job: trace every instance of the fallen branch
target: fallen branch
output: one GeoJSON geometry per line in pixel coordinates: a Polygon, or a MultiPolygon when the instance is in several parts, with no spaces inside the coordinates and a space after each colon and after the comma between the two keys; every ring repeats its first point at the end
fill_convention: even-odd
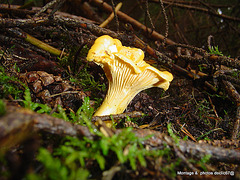
{"type": "Polygon", "coordinates": [[[23,32],[21,29],[15,28],[10,28],[7,30],[16,36],[21,38],[35,46],[37,46],[37,47],[46,51],[54,55],[58,56],[62,55],[66,55],[67,54],[63,52],[43,42],[35,38],[27,33],[23,32]]]}
{"type": "MultiPolygon", "coordinates": [[[[61,136],[67,136],[65,135],[80,137],[87,136],[85,137],[93,138],[93,134],[91,134],[87,127],[73,124],[62,119],[57,118],[44,114],[39,114],[29,110],[22,108],[11,106],[7,106],[7,113],[0,118],[0,151],[3,153],[15,145],[19,144],[38,132],[55,134],[61,136]]],[[[228,149],[220,147],[215,147],[208,144],[201,143],[201,144],[189,141],[179,140],[178,144],[170,137],[159,132],[151,130],[143,129],[137,129],[133,131],[137,137],[144,137],[149,135],[153,135],[152,137],[144,141],[143,144],[148,145],[153,148],[156,149],[156,148],[161,149],[167,145],[171,146],[176,145],[182,153],[187,154],[193,157],[200,158],[204,157],[206,155],[211,154],[211,161],[218,161],[227,163],[231,163],[240,164],[240,152],[236,150],[232,149],[228,149]]],[[[120,129],[115,132],[121,131],[120,129]]]]}

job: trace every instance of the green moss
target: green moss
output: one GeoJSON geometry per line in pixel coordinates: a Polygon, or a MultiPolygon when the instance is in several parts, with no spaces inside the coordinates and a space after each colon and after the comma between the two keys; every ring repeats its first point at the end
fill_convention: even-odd
{"type": "Polygon", "coordinates": [[[1,99],[0,100],[0,117],[4,115],[6,113],[6,109],[4,101],[1,99]]]}
{"type": "Polygon", "coordinates": [[[16,77],[10,76],[5,72],[4,67],[0,66],[0,98],[7,98],[8,95],[12,95],[14,99],[18,99],[19,98],[21,93],[23,93],[23,83],[20,82],[16,77]]]}
{"type": "Polygon", "coordinates": [[[209,54],[217,55],[222,56],[223,56],[223,54],[220,50],[219,52],[218,46],[213,46],[215,47],[209,47],[209,54]]]}
{"type": "MultiPolygon", "coordinates": [[[[92,174],[93,174],[107,170],[116,164],[120,164],[128,169],[135,170],[140,166],[145,167],[147,166],[147,157],[154,159],[165,156],[171,162],[171,151],[167,147],[162,150],[149,150],[141,143],[151,136],[140,138],[136,137],[131,128],[126,128],[110,137],[107,137],[93,126],[91,122],[91,118],[93,113],[93,108],[90,107],[89,98],[87,97],[82,105],[77,112],[68,114],[61,108],[52,115],[65,119],[65,120],[88,126],[89,130],[96,138],[92,139],[92,138],[83,137],[83,139],[79,139],[75,137],[66,137],[60,145],[55,149],[54,149],[52,154],[45,148],[40,149],[37,157],[38,161],[42,163],[44,168],[41,173],[28,175],[28,179],[42,179],[40,178],[49,179],[77,179],[81,177],[84,179],[88,178],[92,174]],[[90,169],[86,164],[90,162],[98,163],[98,168],[90,169]],[[84,176],[80,176],[82,172],[84,176]]],[[[28,91],[25,96],[25,101],[30,101],[28,91]]]]}

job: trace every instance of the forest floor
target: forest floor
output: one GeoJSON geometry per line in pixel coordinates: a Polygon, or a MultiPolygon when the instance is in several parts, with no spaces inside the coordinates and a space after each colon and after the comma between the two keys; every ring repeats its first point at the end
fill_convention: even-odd
{"type": "MultiPolygon", "coordinates": [[[[119,15],[120,31],[115,31],[113,27],[109,28],[101,28],[96,21],[97,14],[90,20],[83,17],[61,12],[52,12],[50,4],[47,11],[43,11],[44,8],[21,9],[15,6],[0,5],[0,68],[0,151],[1,155],[0,172],[0,179],[175,179],[193,179],[240,178],[240,153],[239,149],[240,101],[239,89],[240,65],[239,59],[224,56],[216,46],[206,50],[194,46],[176,43],[169,38],[155,39],[160,35],[154,31],[146,36],[154,36],[146,43],[134,33],[133,28],[137,21],[119,15]],[[153,88],[145,90],[137,94],[122,114],[102,117],[93,117],[94,113],[101,104],[106,95],[108,87],[108,81],[101,67],[92,62],[87,62],[86,57],[90,48],[98,37],[105,34],[120,40],[124,46],[140,48],[145,52],[145,61],[158,69],[165,69],[172,73],[174,78],[168,90],[153,88]],[[105,123],[110,121],[114,124],[110,129],[105,123]],[[134,26],[124,24],[123,18],[134,26]]],[[[109,11],[107,6],[103,6],[101,11],[109,11]]]]}

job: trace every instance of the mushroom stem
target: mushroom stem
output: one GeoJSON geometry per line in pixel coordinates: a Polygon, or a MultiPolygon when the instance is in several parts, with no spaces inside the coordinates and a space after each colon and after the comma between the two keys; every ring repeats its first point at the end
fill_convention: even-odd
{"type": "Polygon", "coordinates": [[[124,111],[127,107],[129,103],[135,96],[140,90],[137,92],[132,92],[129,90],[125,89],[117,90],[117,87],[115,88],[108,89],[108,92],[102,104],[95,113],[94,116],[101,116],[115,114],[119,114],[124,112],[124,111]],[[113,93],[116,92],[118,93],[113,93]]]}

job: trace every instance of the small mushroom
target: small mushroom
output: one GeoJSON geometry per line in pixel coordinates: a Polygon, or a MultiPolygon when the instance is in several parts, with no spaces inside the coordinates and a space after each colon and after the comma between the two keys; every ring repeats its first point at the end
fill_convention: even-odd
{"type": "Polygon", "coordinates": [[[166,71],[160,71],[148,64],[144,60],[144,53],[141,49],[133,48],[122,46],[122,43],[118,39],[114,39],[107,35],[100,36],[102,37],[97,38],[94,44],[89,51],[87,57],[87,61],[93,61],[102,67],[104,71],[109,82],[108,92],[102,104],[99,108],[95,113],[94,116],[100,116],[114,114],[119,114],[124,112],[130,102],[140,91],[153,87],[158,87],[167,90],[169,85],[173,78],[172,74],[166,71]]]}

